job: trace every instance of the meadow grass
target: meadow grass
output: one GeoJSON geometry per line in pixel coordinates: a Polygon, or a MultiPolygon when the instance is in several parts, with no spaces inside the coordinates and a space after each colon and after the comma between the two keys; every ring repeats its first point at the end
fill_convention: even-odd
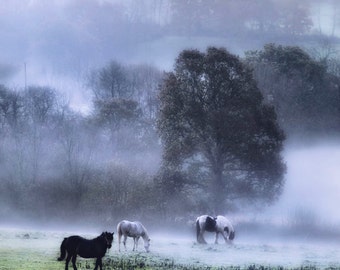
{"type": "MultiPolygon", "coordinates": [[[[59,249],[61,241],[64,237],[63,233],[26,232],[8,231],[0,231],[0,270],[28,270],[32,269],[37,270],[53,270],[65,268],[65,261],[56,261],[60,253],[59,249]]],[[[239,265],[232,265],[218,266],[206,264],[202,264],[199,260],[180,261],[176,256],[171,257],[170,250],[168,255],[161,254],[154,252],[147,253],[145,252],[134,252],[130,251],[124,252],[119,252],[113,248],[103,257],[103,269],[108,270],[162,270],[166,269],[191,270],[260,270],[283,270],[287,269],[306,270],[322,269],[312,265],[305,265],[298,267],[290,268],[286,266],[282,266],[254,264],[243,264],[241,260],[239,265]]],[[[84,259],[77,256],[77,266],[79,270],[86,269],[94,269],[95,263],[95,259],[84,259]]],[[[323,269],[332,270],[340,269],[339,263],[334,267],[321,268],[323,269]]],[[[71,262],[68,269],[73,269],[71,262]]],[[[207,250],[208,253],[213,251],[207,250]]]]}
{"type": "Polygon", "coordinates": [[[55,256],[38,251],[35,251],[34,248],[30,249],[21,249],[19,246],[18,249],[8,249],[0,248],[0,269],[3,270],[24,270],[22,269],[28,270],[32,269],[37,270],[56,270],[63,269],[63,266],[57,261],[55,256]]]}
{"type": "MultiPolygon", "coordinates": [[[[313,270],[318,269],[314,266],[302,266],[298,268],[286,268],[279,266],[266,266],[260,265],[238,266],[224,266],[226,267],[194,264],[177,264],[174,259],[161,257],[153,255],[140,253],[118,253],[113,255],[106,255],[103,259],[103,269],[108,270],[162,270],[166,269],[185,270],[269,270],[283,270],[287,269],[306,270],[313,270]]],[[[64,269],[65,265],[65,261],[58,262],[57,259],[56,254],[47,253],[36,251],[33,249],[17,249],[8,250],[0,249],[1,258],[0,261],[0,269],[3,270],[31,270],[57,270],[64,269]]],[[[86,269],[93,269],[95,264],[93,259],[84,259],[77,257],[77,266],[79,270],[86,269]]],[[[328,270],[340,269],[340,268],[330,268],[328,270]]],[[[73,269],[70,262],[69,269],[73,269]]]]}

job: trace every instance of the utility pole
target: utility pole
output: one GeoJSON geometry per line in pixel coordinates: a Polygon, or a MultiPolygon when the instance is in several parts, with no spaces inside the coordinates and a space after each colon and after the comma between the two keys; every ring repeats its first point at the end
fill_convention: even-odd
{"type": "Polygon", "coordinates": [[[24,73],[25,77],[25,92],[27,89],[27,73],[26,66],[26,62],[24,62],[24,71],[25,75],[24,73]]]}

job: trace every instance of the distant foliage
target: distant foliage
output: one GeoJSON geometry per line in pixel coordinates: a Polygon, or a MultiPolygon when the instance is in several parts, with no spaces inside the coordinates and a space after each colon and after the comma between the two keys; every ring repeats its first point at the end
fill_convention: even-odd
{"type": "Polygon", "coordinates": [[[94,107],[93,116],[93,121],[103,129],[109,132],[111,148],[113,153],[119,155],[125,151],[143,151],[153,143],[155,148],[157,145],[157,139],[155,129],[155,124],[156,112],[158,109],[157,88],[163,74],[157,69],[151,66],[144,65],[128,66],[123,65],[115,61],[111,61],[108,65],[97,70],[92,71],[88,79],[88,85],[92,91],[94,107]]]}
{"type": "Polygon", "coordinates": [[[314,58],[300,47],[268,44],[262,50],[247,52],[244,60],[221,48],[208,48],[204,53],[197,50],[184,50],[179,54],[173,71],[165,74],[156,68],[148,65],[124,65],[115,61],[91,72],[86,82],[93,94],[93,110],[90,115],[82,115],[72,110],[64,97],[50,86],[29,86],[25,89],[16,90],[0,84],[0,219],[14,219],[16,213],[22,218],[47,221],[66,219],[76,215],[89,222],[110,223],[123,218],[135,219],[143,217],[153,220],[156,216],[164,222],[182,224],[202,212],[227,211],[258,203],[270,203],[278,197],[283,188],[285,167],[281,154],[285,136],[299,136],[307,139],[321,134],[338,135],[340,131],[340,93],[339,60],[330,56],[314,58]]]}
{"type": "Polygon", "coordinates": [[[278,114],[278,120],[280,124],[289,135],[301,135],[306,134],[313,135],[339,132],[340,116],[339,104],[340,102],[340,78],[328,72],[327,67],[323,61],[318,61],[312,58],[309,54],[299,47],[293,46],[284,46],[272,44],[268,44],[262,50],[258,51],[247,52],[246,62],[254,69],[254,76],[268,104],[272,104],[275,108],[278,114]]]}
{"type": "Polygon", "coordinates": [[[310,4],[305,0],[297,2],[290,1],[260,0],[226,1],[225,0],[207,1],[173,0],[169,0],[171,15],[170,25],[172,30],[180,34],[187,35],[216,35],[220,36],[234,34],[245,37],[248,35],[263,39],[274,36],[289,37],[305,35],[309,33],[313,24],[311,17],[310,4]]]}
{"type": "Polygon", "coordinates": [[[2,206],[0,210],[0,217],[4,217],[8,220],[18,218],[40,220],[67,220],[74,215],[81,213],[81,221],[87,219],[91,222],[108,222],[117,217],[124,218],[124,213],[128,212],[131,217],[136,219],[142,215],[150,215],[154,211],[152,198],[154,197],[153,180],[150,174],[158,165],[158,144],[153,121],[157,104],[152,91],[156,91],[157,82],[153,76],[160,75],[157,70],[146,66],[140,66],[133,69],[135,75],[140,75],[142,81],[135,81],[134,91],[144,92],[142,96],[127,99],[99,99],[93,102],[101,103],[94,115],[86,116],[75,113],[55,90],[48,87],[30,86],[25,90],[16,91],[0,85],[0,131],[1,135],[0,146],[0,202],[2,206]],[[106,133],[111,129],[118,133],[106,133]]]}

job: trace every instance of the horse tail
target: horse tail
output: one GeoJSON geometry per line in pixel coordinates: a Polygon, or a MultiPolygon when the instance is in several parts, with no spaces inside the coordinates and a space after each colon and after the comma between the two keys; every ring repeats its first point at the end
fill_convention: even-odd
{"type": "Polygon", "coordinates": [[[65,259],[66,255],[66,247],[67,239],[69,238],[64,238],[60,247],[60,252],[61,254],[59,258],[58,257],[58,261],[63,261],[61,260],[65,259]]]}
{"type": "Polygon", "coordinates": [[[198,218],[196,221],[196,233],[197,241],[200,242],[199,238],[200,234],[200,229],[201,231],[200,227],[199,220],[198,218]]]}
{"type": "Polygon", "coordinates": [[[121,223],[122,222],[118,223],[117,228],[117,232],[118,236],[121,236],[123,233],[121,227],[121,223]]]}

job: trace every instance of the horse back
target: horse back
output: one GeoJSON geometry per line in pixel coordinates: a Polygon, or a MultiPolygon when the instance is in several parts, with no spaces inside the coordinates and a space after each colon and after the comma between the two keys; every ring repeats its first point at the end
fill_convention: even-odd
{"type": "Polygon", "coordinates": [[[72,236],[65,238],[65,247],[68,253],[72,253],[72,254],[76,251],[80,241],[83,239],[82,237],[74,235],[75,236],[72,236]]]}
{"type": "Polygon", "coordinates": [[[77,251],[78,255],[84,258],[93,258],[102,257],[105,255],[106,251],[106,249],[105,244],[102,244],[101,242],[94,240],[90,240],[84,239],[79,243],[77,251]]]}
{"type": "Polygon", "coordinates": [[[138,221],[130,222],[132,221],[123,220],[118,224],[117,229],[118,234],[121,235],[123,234],[130,237],[136,237],[147,234],[147,232],[144,226],[138,221]]]}
{"type": "Polygon", "coordinates": [[[82,257],[85,258],[91,258],[102,257],[105,255],[106,251],[106,246],[104,242],[102,243],[99,238],[97,238],[89,240],[84,238],[80,236],[71,236],[67,238],[66,247],[67,252],[73,254],[77,254],[82,257]]]}
{"type": "Polygon", "coordinates": [[[118,224],[117,229],[118,233],[121,235],[123,234],[129,236],[133,236],[131,235],[135,230],[135,224],[133,222],[125,220],[123,220],[118,224]]]}

